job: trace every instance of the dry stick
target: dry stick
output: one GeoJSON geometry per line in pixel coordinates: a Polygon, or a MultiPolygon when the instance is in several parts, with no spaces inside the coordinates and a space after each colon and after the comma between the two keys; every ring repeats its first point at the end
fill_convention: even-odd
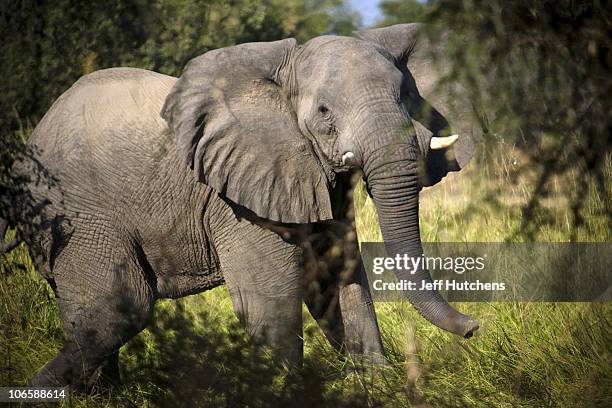
{"type": "Polygon", "coordinates": [[[415,408],[424,408],[428,406],[425,402],[424,396],[416,387],[418,380],[422,374],[422,370],[418,359],[416,339],[413,326],[409,323],[406,327],[405,337],[406,339],[405,355],[406,387],[406,393],[409,400],[415,408]]]}

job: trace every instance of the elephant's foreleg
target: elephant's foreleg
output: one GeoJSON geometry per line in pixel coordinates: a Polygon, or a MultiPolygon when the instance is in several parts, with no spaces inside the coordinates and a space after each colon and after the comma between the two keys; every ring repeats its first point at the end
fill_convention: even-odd
{"type": "Polygon", "coordinates": [[[238,218],[226,207],[221,215],[210,221],[210,227],[221,270],[230,294],[235,312],[250,335],[270,346],[279,360],[298,365],[302,363],[302,312],[301,308],[302,294],[301,280],[302,276],[299,261],[299,250],[296,246],[285,241],[277,234],[243,218],[238,218]]]}
{"type": "Polygon", "coordinates": [[[361,259],[359,259],[357,266],[350,278],[341,279],[339,283],[339,300],[346,347],[350,353],[366,357],[370,363],[384,363],[382,342],[372,299],[369,289],[366,276],[361,259]]]}

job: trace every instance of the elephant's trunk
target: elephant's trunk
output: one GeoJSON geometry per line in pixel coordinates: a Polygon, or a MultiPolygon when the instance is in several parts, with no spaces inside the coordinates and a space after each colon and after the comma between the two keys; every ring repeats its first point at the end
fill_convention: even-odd
{"type": "MultiPolygon", "coordinates": [[[[380,226],[388,255],[393,258],[398,254],[407,254],[411,257],[421,257],[423,253],[419,231],[418,196],[420,189],[417,172],[417,150],[416,141],[412,144],[407,143],[391,144],[371,151],[364,169],[368,185],[377,209],[380,226]]],[[[410,302],[422,316],[437,326],[452,333],[468,338],[478,329],[478,322],[452,308],[437,290],[420,290],[423,284],[432,283],[432,279],[425,265],[416,271],[396,270],[397,279],[415,282],[417,290],[406,290],[405,294],[410,302]]]]}

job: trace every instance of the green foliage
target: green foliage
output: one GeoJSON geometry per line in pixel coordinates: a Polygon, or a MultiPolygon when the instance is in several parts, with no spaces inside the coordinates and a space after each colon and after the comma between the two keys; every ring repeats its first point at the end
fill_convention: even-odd
{"type": "Polygon", "coordinates": [[[0,55],[0,125],[3,140],[9,140],[23,122],[36,123],[57,97],[82,75],[98,69],[116,66],[131,66],[149,69],[171,75],[179,75],[188,60],[209,50],[244,42],[276,40],[293,36],[302,42],[316,35],[330,32],[347,33],[354,29],[357,19],[343,4],[342,0],[285,1],[279,0],[154,0],[112,0],[100,2],[77,0],[25,0],[21,1],[3,1],[0,7],[0,55]]]}
{"type": "Polygon", "coordinates": [[[602,2],[548,1],[517,2],[487,1],[441,1],[431,3],[425,20],[431,23],[427,34],[435,41],[444,32],[451,30],[446,46],[434,52],[434,56],[449,58],[453,61],[445,82],[461,84],[482,120],[482,126],[491,138],[521,147],[523,157],[521,174],[535,173],[539,176],[533,181],[530,200],[524,205],[522,227],[534,240],[539,232],[539,223],[531,222],[537,217],[548,216],[543,203],[555,187],[555,178],[564,177],[578,188],[571,191],[567,205],[572,211],[570,223],[574,226],[574,239],[587,220],[584,203],[592,188],[604,197],[604,206],[599,213],[603,222],[612,227],[612,188],[604,170],[611,159],[611,130],[609,94],[612,90],[611,70],[612,66],[609,37],[610,9],[602,2]]]}
{"type": "Polygon", "coordinates": [[[383,15],[383,20],[375,24],[380,27],[403,23],[421,22],[425,21],[430,5],[421,1],[413,0],[382,0],[379,7],[383,15]]]}

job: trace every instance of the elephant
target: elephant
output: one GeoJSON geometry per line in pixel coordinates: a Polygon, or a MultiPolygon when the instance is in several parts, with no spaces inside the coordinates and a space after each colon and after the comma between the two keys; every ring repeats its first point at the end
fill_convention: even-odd
{"type": "MultiPolygon", "coordinates": [[[[407,253],[418,257],[422,252],[418,215],[419,191],[440,181],[448,172],[461,170],[473,154],[476,131],[469,113],[469,102],[458,115],[446,98],[433,91],[440,72],[428,55],[429,42],[419,37],[420,24],[403,24],[361,31],[352,36],[323,35],[300,45],[293,39],[242,44],[210,51],[189,61],[179,78],[137,68],[110,68],[84,75],[60,96],[37,125],[28,143],[31,153],[15,161],[14,174],[29,178],[25,190],[37,213],[32,215],[18,205],[1,225],[3,234],[9,226],[20,225],[20,237],[27,243],[34,263],[53,288],[67,340],[58,355],[31,378],[30,385],[86,388],[103,379],[118,380],[118,350],[148,325],[156,299],[183,297],[226,284],[235,312],[248,332],[268,344],[279,361],[300,365],[302,358],[302,305],[303,301],[329,340],[338,349],[383,363],[383,346],[352,219],[350,194],[355,178],[362,177],[375,204],[388,255],[407,253]],[[332,252],[341,260],[320,273],[307,266],[306,255],[322,260],[332,252]],[[42,168],[51,181],[46,183],[32,175],[42,168]],[[307,284],[309,272],[315,284],[307,284]]],[[[479,323],[451,307],[436,290],[405,293],[416,310],[434,325],[463,337],[471,337],[479,323]]],[[[425,269],[401,279],[432,281],[425,269]]]]}

